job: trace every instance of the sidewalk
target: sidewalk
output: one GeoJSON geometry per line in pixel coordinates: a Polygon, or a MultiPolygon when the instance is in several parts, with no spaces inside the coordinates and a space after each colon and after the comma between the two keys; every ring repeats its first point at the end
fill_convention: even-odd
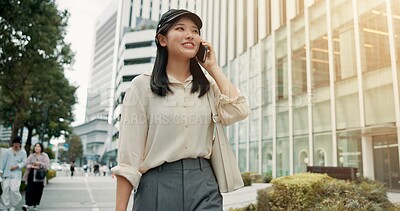
{"type": "MultiPolygon", "coordinates": [[[[41,203],[39,207],[39,211],[51,211],[55,210],[60,211],[113,211],[115,208],[116,180],[108,176],[92,176],[88,175],[80,176],[74,176],[74,178],[61,174],[55,178],[51,179],[49,184],[45,187],[41,203]]],[[[250,186],[247,186],[230,193],[223,193],[223,206],[224,211],[228,210],[230,208],[240,208],[252,203],[256,203],[257,199],[257,190],[270,186],[272,184],[260,183],[254,183],[250,186]]],[[[388,192],[388,199],[394,203],[400,203],[400,193],[388,192]]],[[[131,210],[132,206],[132,198],[130,201],[128,210],[131,210]]],[[[23,201],[21,202],[21,206],[25,201],[23,195],[23,201]]]]}

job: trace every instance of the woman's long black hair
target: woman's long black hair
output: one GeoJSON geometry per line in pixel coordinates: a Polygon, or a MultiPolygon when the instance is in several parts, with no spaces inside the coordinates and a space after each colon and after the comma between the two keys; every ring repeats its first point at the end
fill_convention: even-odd
{"type": "MultiPolygon", "coordinates": [[[[168,77],[166,72],[166,68],[168,59],[168,55],[167,48],[160,45],[157,38],[158,34],[166,35],[169,30],[180,18],[177,19],[166,24],[161,28],[156,36],[156,40],[157,50],[155,61],[153,69],[151,76],[150,84],[152,92],[160,96],[165,96],[169,93],[173,93],[169,86],[169,82],[168,77]]],[[[199,91],[199,98],[208,92],[210,88],[210,84],[208,80],[204,74],[200,66],[197,62],[195,58],[190,58],[190,71],[193,78],[191,92],[192,93],[199,91]]]]}

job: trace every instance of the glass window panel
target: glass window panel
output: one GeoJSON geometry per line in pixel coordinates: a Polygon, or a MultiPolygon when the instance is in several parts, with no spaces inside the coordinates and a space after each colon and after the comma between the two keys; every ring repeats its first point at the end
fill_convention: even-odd
{"type": "Polygon", "coordinates": [[[323,134],[314,134],[314,166],[332,166],[332,151],[333,153],[332,144],[332,137],[331,133],[325,133],[323,134]]]}
{"type": "Polygon", "coordinates": [[[247,161],[246,156],[247,158],[246,151],[246,143],[239,143],[239,153],[238,158],[239,168],[241,172],[247,171],[246,170],[246,163],[247,161]]]}
{"type": "Polygon", "coordinates": [[[280,112],[278,111],[276,119],[276,129],[277,137],[288,137],[289,135],[289,128],[288,111],[284,111],[280,112]]]}
{"type": "Polygon", "coordinates": [[[307,169],[306,168],[308,164],[309,160],[308,140],[308,136],[295,136],[294,139],[294,172],[297,173],[302,172],[306,172],[307,169]]]}
{"type": "Polygon", "coordinates": [[[247,120],[240,121],[237,123],[235,124],[238,124],[238,128],[237,129],[239,132],[239,143],[247,143],[247,121],[249,120],[245,119],[247,120]]]}
{"type": "Polygon", "coordinates": [[[241,71],[238,71],[239,75],[239,82],[247,81],[248,79],[248,75],[250,71],[249,70],[249,64],[248,57],[249,53],[250,52],[246,51],[238,57],[239,61],[239,69],[237,69],[241,71]]]}
{"type": "Polygon", "coordinates": [[[290,163],[289,154],[290,154],[289,147],[289,140],[286,138],[280,138],[282,139],[277,139],[277,159],[276,163],[277,175],[275,176],[279,177],[289,175],[290,171],[289,170],[290,163]]]}
{"type": "Polygon", "coordinates": [[[258,141],[253,141],[249,143],[250,147],[249,170],[251,172],[258,172],[259,161],[258,161],[259,156],[259,152],[258,141]]]}
{"type": "Polygon", "coordinates": [[[263,42],[262,40],[264,52],[263,50],[263,57],[265,57],[261,59],[265,62],[262,62],[262,92],[261,96],[263,97],[261,101],[263,106],[265,106],[265,104],[272,104],[272,80],[273,82],[272,73],[272,67],[271,62],[266,62],[271,60],[272,52],[272,44],[271,39],[268,39],[269,37],[268,38],[263,40],[263,42]]]}
{"type": "Polygon", "coordinates": [[[328,49],[326,21],[325,3],[326,2],[322,0],[315,3],[310,9],[310,31],[311,53],[311,61],[312,81],[313,87],[329,86],[329,70],[328,49]]]}
{"type": "Polygon", "coordinates": [[[263,110],[263,114],[262,131],[262,138],[264,139],[268,138],[272,138],[273,132],[273,127],[272,116],[271,112],[268,112],[267,107],[264,107],[263,110]]]}
{"type": "Polygon", "coordinates": [[[362,14],[367,12],[367,11],[371,12],[373,9],[374,8],[380,5],[381,5],[385,4],[385,0],[358,0],[358,8],[359,14],[362,14]]]}
{"type": "Polygon", "coordinates": [[[228,129],[228,134],[227,134],[229,139],[228,139],[231,143],[231,144],[235,142],[235,138],[237,127],[238,124],[234,124],[232,125],[227,127],[228,129]]]}
{"type": "Polygon", "coordinates": [[[277,100],[282,99],[287,99],[288,95],[288,83],[287,50],[287,45],[286,26],[284,26],[277,30],[276,35],[276,44],[275,42],[276,50],[276,98],[277,100]]]}
{"type": "Polygon", "coordinates": [[[313,115],[313,131],[316,132],[330,131],[331,129],[331,116],[329,87],[324,88],[326,89],[321,89],[320,90],[312,94],[316,97],[315,98],[312,109],[313,115]]]}
{"type": "MultiPolygon", "coordinates": [[[[362,13],[359,10],[360,18],[360,29],[361,51],[363,75],[363,82],[365,106],[365,119],[367,125],[382,124],[395,121],[395,114],[394,105],[392,71],[391,69],[389,44],[385,3],[362,13]]],[[[363,4],[360,0],[358,4],[363,4]]]]}
{"type": "Polygon", "coordinates": [[[306,64],[305,37],[304,15],[302,14],[292,20],[291,28],[292,27],[291,31],[292,33],[291,37],[292,39],[291,43],[292,55],[292,91],[293,95],[296,95],[307,92],[306,64]]]}
{"type": "Polygon", "coordinates": [[[345,79],[351,77],[355,77],[357,73],[356,61],[355,48],[355,40],[353,19],[352,6],[352,1],[334,1],[332,7],[332,16],[333,34],[334,56],[335,80],[340,80],[345,79]]]}
{"type": "Polygon", "coordinates": [[[301,135],[308,134],[308,108],[305,103],[304,106],[300,107],[294,107],[293,110],[293,129],[294,135],[301,135]]]}
{"type": "MultiPolygon", "coordinates": [[[[395,37],[396,55],[395,55],[397,67],[397,70],[399,73],[400,69],[400,0],[392,0],[392,12],[394,29],[395,37]]],[[[400,81],[400,74],[398,74],[399,79],[397,80],[400,81]]]]}
{"type": "Polygon", "coordinates": [[[262,174],[267,174],[272,175],[273,162],[272,160],[273,150],[272,152],[273,146],[272,139],[263,139],[262,142],[262,171],[261,169],[262,174]]]}
{"type": "Polygon", "coordinates": [[[314,92],[312,96],[313,106],[312,108],[313,112],[313,132],[331,131],[331,120],[330,97],[331,99],[329,88],[329,72],[328,49],[326,19],[325,0],[320,0],[310,7],[310,26],[311,60],[312,88],[314,92]]]}
{"type": "Polygon", "coordinates": [[[361,176],[362,174],[362,155],[361,140],[361,136],[360,131],[356,131],[352,132],[338,132],[337,134],[338,146],[338,166],[349,167],[353,167],[358,168],[358,172],[361,176]]]}
{"type": "Polygon", "coordinates": [[[260,116],[259,109],[261,109],[262,108],[259,108],[251,110],[249,118],[250,120],[250,124],[249,128],[250,132],[249,137],[250,135],[250,141],[258,141],[259,135],[259,122],[261,117],[260,116]]]}
{"type": "Polygon", "coordinates": [[[390,66],[390,57],[389,44],[387,24],[387,19],[386,15],[385,4],[374,8],[370,11],[363,13],[358,14],[362,14],[360,18],[360,33],[362,56],[363,67],[363,71],[370,71],[383,68],[390,66]]]}

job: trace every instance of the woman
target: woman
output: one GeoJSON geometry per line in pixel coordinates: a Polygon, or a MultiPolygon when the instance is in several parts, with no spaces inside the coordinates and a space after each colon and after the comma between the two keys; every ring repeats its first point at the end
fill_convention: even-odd
{"type": "Polygon", "coordinates": [[[197,210],[218,211],[222,210],[222,197],[218,189],[218,185],[209,162],[212,148],[213,124],[211,120],[211,111],[207,95],[211,94],[215,95],[216,106],[220,120],[225,125],[231,124],[247,117],[249,109],[246,99],[231,83],[222,72],[216,61],[214,50],[210,43],[201,39],[200,32],[202,21],[197,15],[186,10],[171,9],[162,15],[156,30],[157,53],[152,75],[145,73],[135,78],[126,92],[121,115],[118,154],[118,165],[111,170],[117,178],[116,211],[125,211],[133,188],[135,189],[133,210],[145,210],[149,211],[164,210],[184,211],[197,210]],[[201,44],[205,45],[208,49],[206,61],[200,64],[207,70],[210,76],[205,76],[199,65],[198,61],[195,57],[201,44]]]}
{"type": "Polygon", "coordinates": [[[28,156],[26,165],[26,169],[22,180],[26,183],[26,187],[25,200],[26,204],[22,206],[22,210],[27,211],[29,206],[33,206],[34,211],[40,203],[46,178],[45,176],[43,179],[38,179],[36,175],[38,169],[43,169],[47,171],[50,165],[50,160],[47,154],[43,151],[44,149],[42,143],[36,143],[34,146],[33,152],[28,156]]]}

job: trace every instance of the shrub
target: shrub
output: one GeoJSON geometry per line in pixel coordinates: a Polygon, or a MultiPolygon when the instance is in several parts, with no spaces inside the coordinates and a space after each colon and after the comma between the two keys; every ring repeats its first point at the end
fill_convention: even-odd
{"type": "Polygon", "coordinates": [[[270,200],[269,195],[273,188],[271,187],[266,187],[268,188],[259,189],[257,192],[257,203],[258,211],[269,211],[270,209],[270,204],[269,206],[270,200]]]}
{"type": "Polygon", "coordinates": [[[315,207],[316,210],[325,210],[328,208],[331,210],[366,210],[383,211],[388,209],[393,206],[388,199],[386,194],[386,190],[382,184],[378,182],[370,180],[366,180],[359,182],[354,182],[339,180],[334,180],[324,185],[323,190],[323,196],[320,201],[315,207]]]}
{"type": "Polygon", "coordinates": [[[47,171],[47,182],[49,182],[49,180],[55,177],[56,177],[56,170],[51,169],[47,171]]]}
{"type": "Polygon", "coordinates": [[[243,174],[242,172],[242,177],[244,185],[245,186],[250,186],[252,185],[252,181],[251,176],[249,172],[244,172],[243,174]]]}
{"type": "Polygon", "coordinates": [[[391,211],[400,210],[400,205],[393,205],[388,199],[386,193],[386,188],[379,182],[366,179],[361,179],[358,181],[347,181],[334,179],[325,174],[311,173],[302,173],[279,178],[271,180],[272,187],[259,190],[257,199],[258,211],[281,210],[294,210],[327,211],[345,210],[354,211],[375,210],[373,211],[387,210],[391,211]]]}
{"type": "Polygon", "coordinates": [[[257,205],[255,204],[250,204],[245,207],[241,208],[231,208],[227,210],[229,211],[257,211],[258,209],[257,210],[257,205]]]}
{"type": "Polygon", "coordinates": [[[266,183],[270,183],[273,178],[272,179],[272,174],[273,173],[269,172],[265,174],[263,178],[263,182],[266,183]]]}
{"type": "MultiPolygon", "coordinates": [[[[310,210],[323,192],[323,185],[328,182],[334,179],[325,174],[305,173],[301,173],[293,175],[277,178],[272,180],[273,188],[269,195],[271,210],[310,210]]],[[[270,209],[259,206],[260,210],[268,210],[270,209]]]]}

